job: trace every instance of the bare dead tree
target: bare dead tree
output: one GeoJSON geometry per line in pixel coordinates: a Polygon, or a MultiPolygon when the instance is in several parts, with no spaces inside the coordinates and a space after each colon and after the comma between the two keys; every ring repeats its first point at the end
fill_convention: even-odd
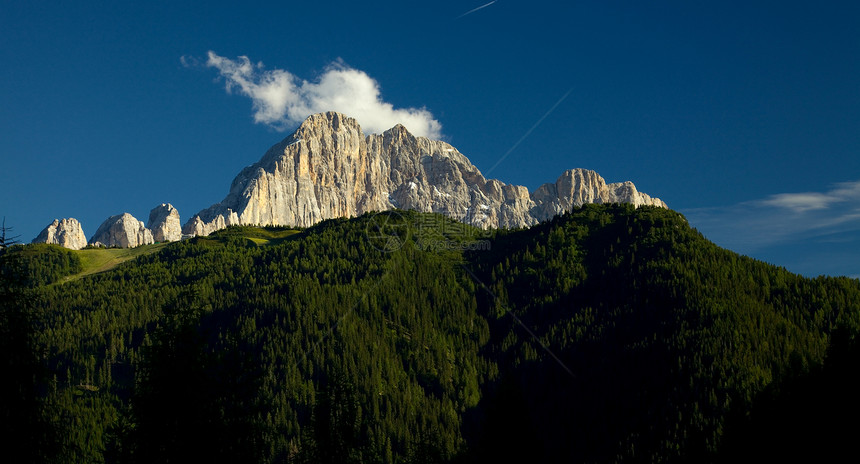
{"type": "Polygon", "coordinates": [[[10,246],[20,243],[21,242],[17,240],[21,235],[11,236],[7,237],[7,232],[13,231],[13,227],[9,227],[5,226],[5,215],[2,222],[2,226],[0,226],[0,249],[4,249],[10,246]]]}

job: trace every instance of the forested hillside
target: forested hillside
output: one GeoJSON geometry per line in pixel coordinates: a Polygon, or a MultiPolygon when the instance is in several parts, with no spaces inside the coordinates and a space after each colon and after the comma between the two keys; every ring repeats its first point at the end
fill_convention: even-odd
{"type": "Polygon", "coordinates": [[[759,451],[798,441],[788,431],[750,439],[765,424],[786,423],[780,405],[803,410],[824,394],[832,407],[816,416],[818,430],[839,415],[857,415],[857,334],[860,329],[860,281],[844,278],[804,278],[715,246],[690,227],[678,213],[666,209],[623,205],[590,205],[525,230],[482,231],[437,215],[394,210],[347,220],[329,220],[302,231],[240,227],[165,246],[104,272],[82,276],[81,253],[47,245],[12,247],[2,255],[2,419],[3,453],[25,452],[30,462],[383,462],[675,462],[730,460],[759,443],[759,451]]]}

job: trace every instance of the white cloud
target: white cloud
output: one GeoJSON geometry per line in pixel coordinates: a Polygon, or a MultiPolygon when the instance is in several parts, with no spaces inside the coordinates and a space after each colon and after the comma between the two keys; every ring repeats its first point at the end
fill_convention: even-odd
{"type": "Polygon", "coordinates": [[[809,193],[788,193],[773,195],[767,199],[761,202],[763,205],[780,207],[799,212],[824,209],[828,208],[830,204],[837,200],[828,195],[820,193],[811,192],[809,193]]]}
{"type": "Polygon", "coordinates": [[[180,62],[184,68],[191,68],[200,67],[201,63],[199,59],[193,56],[189,55],[184,55],[180,57],[180,62]]]}
{"type": "Polygon", "coordinates": [[[860,201],[860,181],[835,184],[821,192],[787,193],[775,194],[762,199],[744,202],[728,206],[682,210],[690,223],[716,244],[734,251],[784,266],[793,271],[809,276],[824,274],[833,275],[856,275],[860,267],[860,201]]]}
{"type": "Polygon", "coordinates": [[[766,198],[723,207],[691,209],[684,212],[691,224],[717,243],[737,251],[749,252],[775,244],[812,239],[821,240],[833,234],[860,234],[860,181],[834,184],[830,189],[822,192],[785,193],[771,195],[766,198]]]}
{"type": "Polygon", "coordinates": [[[831,194],[835,196],[849,200],[853,199],[856,200],[860,200],[860,180],[855,182],[850,182],[840,183],[836,184],[834,189],[832,190],[831,194]]]}
{"type": "Polygon", "coordinates": [[[826,192],[785,193],[773,195],[766,199],[761,201],[761,205],[781,207],[792,210],[796,212],[801,213],[812,210],[826,210],[836,203],[856,201],[860,201],[860,181],[835,184],[833,188],[826,192]]]}
{"type": "Polygon", "coordinates": [[[426,108],[396,108],[381,99],[379,84],[364,72],[347,66],[340,62],[331,63],[315,82],[300,79],[287,71],[278,69],[265,70],[262,63],[252,64],[247,56],[241,56],[236,60],[222,57],[209,50],[206,65],[217,69],[226,82],[227,92],[236,91],[251,98],[254,111],[255,122],[269,125],[279,130],[287,130],[301,122],[311,114],[328,111],[337,111],[357,119],[365,132],[380,133],[398,124],[402,124],[413,134],[437,139],[441,137],[441,125],[426,108]]]}

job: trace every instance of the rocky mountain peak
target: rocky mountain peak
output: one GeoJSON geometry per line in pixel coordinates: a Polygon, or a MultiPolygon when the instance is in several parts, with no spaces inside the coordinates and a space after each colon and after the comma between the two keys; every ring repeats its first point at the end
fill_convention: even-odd
{"type": "Polygon", "coordinates": [[[396,140],[400,141],[406,139],[413,142],[417,138],[407,130],[406,127],[401,124],[397,124],[389,130],[383,132],[383,136],[391,140],[396,140]]]}
{"type": "Polygon", "coordinates": [[[335,141],[344,137],[356,136],[361,133],[361,128],[356,119],[334,112],[327,112],[312,115],[307,118],[291,136],[286,138],[292,143],[299,140],[318,141],[324,143],[335,141]]]}
{"type": "Polygon", "coordinates": [[[526,227],[585,203],[629,202],[638,205],[667,206],[663,202],[638,191],[631,182],[608,184],[596,172],[584,169],[573,169],[565,172],[553,183],[544,184],[531,194],[523,186],[509,185],[494,179],[486,179],[469,159],[448,143],[414,136],[401,123],[380,134],[364,135],[356,120],[335,111],[309,116],[294,133],[269,149],[260,161],[242,170],[233,181],[227,197],[191,218],[183,228],[183,233],[205,235],[232,224],[267,224],[306,227],[328,218],[357,216],[365,212],[399,208],[441,213],[480,227],[526,227]]]}
{"type": "Polygon", "coordinates": [[[88,244],[80,222],[74,218],[66,218],[62,219],[56,219],[43,230],[31,243],[42,243],[57,244],[70,249],[77,250],[83,248],[88,244]]]}
{"type": "Polygon", "coordinates": [[[146,227],[152,232],[154,242],[176,241],[180,240],[182,235],[180,217],[178,212],[174,206],[168,203],[164,203],[152,209],[150,213],[148,222],[146,227]]]}
{"type": "Polygon", "coordinates": [[[101,245],[109,247],[118,247],[127,248],[154,243],[153,236],[150,230],[146,228],[143,222],[138,220],[129,213],[115,215],[110,217],[103,222],[88,242],[93,245],[101,245]]]}

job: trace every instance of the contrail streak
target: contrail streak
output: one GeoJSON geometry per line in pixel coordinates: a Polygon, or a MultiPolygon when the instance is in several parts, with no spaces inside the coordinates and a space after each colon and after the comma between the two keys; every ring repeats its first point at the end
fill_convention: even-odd
{"type": "Polygon", "coordinates": [[[459,19],[470,14],[487,7],[495,3],[496,3],[497,0],[493,0],[488,3],[485,4],[477,7],[462,14],[456,18],[454,19],[459,19]]]}
{"type": "Polygon", "coordinates": [[[500,164],[516,149],[518,145],[528,137],[563,101],[569,96],[573,89],[571,88],[523,135],[494,165],[484,172],[485,177],[491,172],[500,164]]]}

